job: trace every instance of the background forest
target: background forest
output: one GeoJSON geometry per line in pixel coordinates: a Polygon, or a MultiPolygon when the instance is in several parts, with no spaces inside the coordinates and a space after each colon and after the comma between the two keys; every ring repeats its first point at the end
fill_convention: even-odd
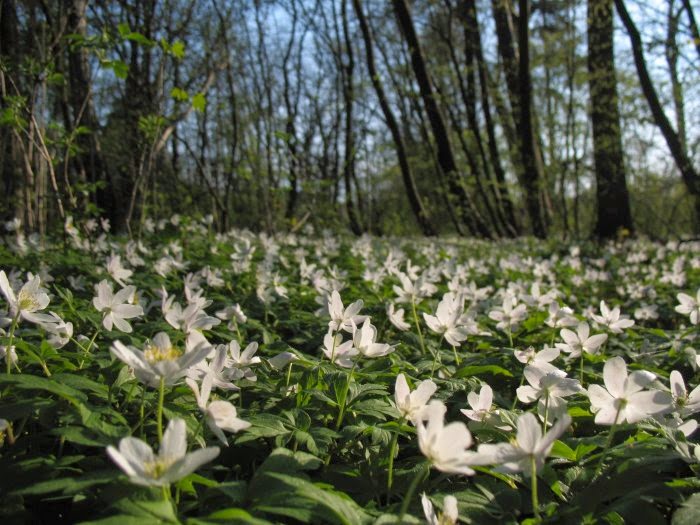
{"type": "Polygon", "coordinates": [[[114,229],[135,232],[170,214],[211,215],[217,230],[241,227],[270,232],[301,228],[306,223],[375,234],[457,234],[491,238],[523,235],[610,238],[636,232],[659,238],[700,232],[700,175],[697,162],[700,133],[700,36],[690,0],[275,0],[1,0],[0,15],[0,219],[20,218],[25,231],[44,233],[69,218],[108,217],[114,229]]]}

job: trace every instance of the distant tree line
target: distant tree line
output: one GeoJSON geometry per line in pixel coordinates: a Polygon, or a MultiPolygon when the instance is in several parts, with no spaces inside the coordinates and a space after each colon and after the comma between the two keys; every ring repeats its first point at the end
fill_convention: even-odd
{"type": "Polygon", "coordinates": [[[700,135],[700,35],[690,0],[591,0],[97,0],[1,0],[0,13],[0,219],[20,218],[26,230],[44,233],[64,218],[109,217],[114,227],[138,234],[146,221],[176,213],[212,215],[217,228],[244,227],[272,232],[295,230],[308,222],[363,234],[457,234],[491,239],[524,235],[613,238],[638,232],[660,237],[700,232],[700,174],[696,168],[700,135]]]}

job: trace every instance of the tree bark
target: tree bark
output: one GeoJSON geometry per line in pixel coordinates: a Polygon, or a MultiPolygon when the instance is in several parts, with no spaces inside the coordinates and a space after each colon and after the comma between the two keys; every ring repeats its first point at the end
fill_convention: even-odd
{"type": "Polygon", "coordinates": [[[655,88],[649,75],[644,56],[641,35],[625,7],[623,0],[614,0],[616,9],[630,38],[635,63],[641,87],[655,123],[663,135],[672,156],[679,170],[690,195],[694,198],[695,216],[695,231],[700,233],[700,176],[684,150],[678,134],[674,129],[664,111],[655,88]]]}
{"type": "Polygon", "coordinates": [[[375,65],[372,36],[361,5],[361,0],[352,0],[354,9],[358,20],[365,47],[366,59],[369,75],[385,119],[395,145],[399,165],[407,197],[412,211],[423,234],[430,236],[435,235],[436,231],[432,223],[428,212],[423,203],[417,187],[414,178],[409,162],[405,144],[396,118],[387,99],[383,84],[375,65]]]}
{"type": "Polygon", "coordinates": [[[402,34],[409,49],[412,67],[433,134],[437,150],[437,158],[440,168],[446,177],[449,190],[448,198],[451,202],[460,221],[466,224],[472,234],[487,237],[491,235],[490,230],[479,215],[471,197],[460,179],[447,128],[438,105],[412,19],[406,0],[392,0],[395,15],[402,34]]]}
{"type": "Polygon", "coordinates": [[[597,216],[594,234],[597,238],[608,239],[616,237],[623,228],[632,233],[633,225],[625,176],[614,60],[613,43],[613,0],[588,0],[588,63],[591,115],[593,134],[595,169],[597,192],[597,216]]]}
{"type": "Polygon", "coordinates": [[[540,203],[540,186],[543,180],[543,171],[536,161],[535,142],[532,113],[532,88],[530,72],[529,49],[529,0],[519,0],[518,39],[519,58],[518,65],[518,74],[520,129],[520,147],[526,203],[533,233],[537,237],[542,238],[546,237],[546,225],[544,220],[540,203]]]}

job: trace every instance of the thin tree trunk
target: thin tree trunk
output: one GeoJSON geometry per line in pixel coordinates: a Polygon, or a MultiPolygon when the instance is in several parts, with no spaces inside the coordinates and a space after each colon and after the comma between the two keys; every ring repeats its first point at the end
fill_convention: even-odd
{"type": "Polygon", "coordinates": [[[362,9],[361,0],[352,0],[354,9],[358,20],[365,46],[366,59],[369,75],[385,119],[395,145],[399,165],[408,200],[414,215],[423,234],[431,236],[436,234],[436,230],[432,224],[429,214],[422,201],[411,170],[405,144],[396,118],[388,102],[381,79],[377,71],[375,63],[372,38],[368,24],[362,9]]]}
{"type": "Polygon", "coordinates": [[[448,197],[452,202],[459,220],[467,225],[471,233],[486,237],[490,237],[490,231],[485,223],[478,213],[471,197],[462,183],[453,153],[448,132],[444,120],[437,103],[432,85],[429,78],[422,52],[406,0],[391,0],[398,24],[409,49],[412,66],[436,144],[438,162],[447,180],[449,191],[448,197]]]}
{"type": "Polygon", "coordinates": [[[643,93],[647,101],[655,123],[663,135],[672,156],[679,170],[690,195],[693,197],[696,215],[695,220],[695,231],[700,233],[700,176],[691,161],[684,149],[678,134],[674,129],[664,111],[655,88],[649,75],[644,56],[641,37],[622,0],[614,0],[617,11],[630,38],[635,64],[643,93]]]}

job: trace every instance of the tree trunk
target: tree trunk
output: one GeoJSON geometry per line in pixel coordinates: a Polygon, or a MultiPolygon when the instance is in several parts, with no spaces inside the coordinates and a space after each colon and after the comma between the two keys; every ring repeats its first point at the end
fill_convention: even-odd
{"type": "Polygon", "coordinates": [[[532,88],[530,72],[529,51],[529,0],[519,0],[518,39],[519,58],[518,65],[519,111],[521,128],[519,133],[521,147],[520,147],[526,203],[533,233],[537,237],[542,238],[546,237],[546,228],[540,203],[540,186],[543,180],[543,173],[536,160],[535,141],[532,113],[532,88]]]}
{"type": "Polygon", "coordinates": [[[633,232],[633,226],[625,175],[616,84],[613,45],[613,0],[588,0],[588,63],[591,115],[593,138],[596,182],[597,186],[597,216],[594,234],[599,238],[607,239],[615,237],[622,228],[633,232]]]}
{"type": "Polygon", "coordinates": [[[655,123],[663,135],[672,156],[680,172],[689,193],[693,198],[696,215],[695,220],[695,231],[700,233],[700,176],[683,148],[679,135],[674,129],[664,111],[648,72],[643,52],[642,40],[638,30],[626,9],[623,0],[614,0],[616,8],[630,38],[635,64],[643,93],[647,101],[655,123]]]}
{"type": "Polygon", "coordinates": [[[426,65],[406,0],[392,0],[395,15],[402,34],[408,46],[413,70],[433,134],[436,145],[438,163],[446,178],[449,190],[448,198],[452,203],[460,221],[467,225],[471,233],[486,237],[490,237],[490,231],[478,213],[471,197],[462,183],[453,153],[448,131],[436,100],[434,91],[428,75],[426,65]]]}
{"type": "Polygon", "coordinates": [[[405,144],[396,118],[388,102],[381,79],[377,71],[374,58],[373,43],[368,24],[362,9],[361,0],[353,0],[353,5],[359,24],[365,46],[366,59],[369,75],[395,146],[399,165],[408,200],[414,215],[423,234],[431,236],[436,234],[436,230],[432,224],[429,214],[422,201],[411,170],[405,144]]]}

